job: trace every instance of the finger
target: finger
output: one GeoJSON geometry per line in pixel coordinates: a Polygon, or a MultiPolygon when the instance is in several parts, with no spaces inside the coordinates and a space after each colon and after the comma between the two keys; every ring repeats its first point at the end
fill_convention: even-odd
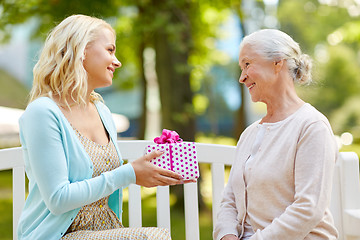
{"type": "Polygon", "coordinates": [[[191,180],[186,180],[185,179],[184,184],[189,183],[196,183],[197,182],[196,179],[189,179],[191,180]]]}
{"type": "Polygon", "coordinates": [[[181,176],[179,173],[178,173],[168,170],[158,167],[160,168],[159,173],[164,176],[172,178],[179,180],[183,180],[182,174],[181,176]]]}
{"type": "Polygon", "coordinates": [[[159,185],[163,186],[172,185],[182,184],[183,182],[183,180],[180,180],[165,176],[161,176],[158,180],[159,180],[159,185]]]}
{"type": "Polygon", "coordinates": [[[155,150],[157,151],[152,151],[151,153],[147,154],[144,156],[145,160],[150,161],[155,158],[160,156],[164,153],[160,151],[155,150]]]}

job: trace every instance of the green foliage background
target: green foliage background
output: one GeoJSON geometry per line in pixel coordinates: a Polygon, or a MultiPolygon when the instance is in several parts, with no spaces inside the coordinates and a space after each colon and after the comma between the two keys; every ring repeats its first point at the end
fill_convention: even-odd
{"type": "MultiPolygon", "coordinates": [[[[43,40],[50,29],[67,16],[76,13],[91,15],[106,19],[113,25],[117,32],[117,56],[126,67],[121,68],[115,75],[114,85],[122,89],[144,84],[143,79],[143,50],[149,48],[154,49],[156,44],[154,37],[156,31],[163,30],[174,44],[172,50],[187,51],[188,58],[176,67],[179,73],[188,72],[193,99],[191,106],[186,108],[186,113],[178,116],[189,114],[198,115],[204,114],[212,109],[211,103],[215,101],[223,105],[223,100],[213,93],[209,87],[217,79],[213,79],[210,70],[214,66],[227,66],[230,74],[238,74],[236,67],[237,63],[226,59],[216,48],[216,40],[222,36],[219,27],[231,14],[236,14],[245,22],[252,14],[242,12],[242,0],[202,0],[198,1],[192,0],[126,0],[122,1],[112,0],[79,0],[75,1],[47,0],[0,0],[0,42],[8,41],[13,26],[31,19],[39,23],[33,34],[33,39],[43,40]],[[190,36],[185,42],[180,33],[188,26],[190,36]],[[170,21],[175,15],[186,21],[170,21]]],[[[313,83],[307,86],[299,86],[297,90],[302,98],[313,105],[328,117],[335,133],[339,135],[347,130],[354,135],[354,145],[344,147],[340,150],[360,152],[360,73],[360,15],[351,15],[350,6],[360,7],[354,0],[339,0],[333,5],[322,4],[319,0],[279,0],[276,16],[279,23],[278,27],[298,41],[303,51],[313,57],[314,61],[313,83]]],[[[11,107],[25,108],[27,89],[6,73],[0,71],[0,104],[11,107]]],[[[10,198],[11,176],[7,171],[0,174],[0,194],[6,197],[0,198],[0,236],[4,239],[11,239],[11,202],[10,198]]],[[[173,208],[173,239],[184,239],[182,217],[181,212],[173,208]]],[[[207,208],[200,213],[202,233],[202,239],[211,239],[211,223],[207,208]]],[[[154,220],[153,195],[146,197],[144,221],[147,226],[155,225],[154,220]]],[[[257,0],[254,5],[264,12],[265,6],[263,1],[257,0]]],[[[196,141],[208,141],[199,133],[193,132],[196,141]]],[[[168,67],[168,62],[159,62],[163,68],[168,67]]],[[[228,117],[223,107],[220,115],[228,117]]],[[[216,111],[208,116],[216,118],[216,111]]],[[[236,139],[231,139],[233,145],[236,139]]]]}
{"type": "Polygon", "coordinates": [[[360,96],[360,54],[359,50],[360,36],[360,16],[351,14],[351,6],[359,9],[359,5],[352,1],[338,1],[332,5],[322,4],[316,0],[301,1],[293,0],[279,1],[278,15],[277,15],[280,25],[280,29],[286,32],[297,41],[298,41],[304,52],[312,56],[314,60],[313,83],[309,86],[299,87],[298,91],[300,95],[328,117],[333,128],[335,134],[339,135],[347,131],[352,133],[356,144],[360,142],[360,132],[358,129],[360,124],[359,111],[355,106],[360,96]]]}

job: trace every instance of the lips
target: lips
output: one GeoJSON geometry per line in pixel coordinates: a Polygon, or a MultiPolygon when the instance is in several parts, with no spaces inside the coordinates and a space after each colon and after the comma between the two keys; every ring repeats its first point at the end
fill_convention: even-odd
{"type": "Polygon", "coordinates": [[[115,70],[115,69],[111,67],[107,67],[107,69],[113,73],[115,70]]]}
{"type": "Polygon", "coordinates": [[[254,83],[247,85],[247,87],[249,90],[253,88],[256,84],[254,83]]]}
{"type": "Polygon", "coordinates": [[[111,74],[113,77],[113,74],[115,70],[115,69],[111,67],[107,67],[107,71],[108,69],[111,74]]]}

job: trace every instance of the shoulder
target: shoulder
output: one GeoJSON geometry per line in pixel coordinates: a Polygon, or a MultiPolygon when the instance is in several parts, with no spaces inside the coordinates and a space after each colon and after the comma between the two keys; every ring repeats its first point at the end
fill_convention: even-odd
{"type": "Polygon", "coordinates": [[[237,145],[239,145],[239,143],[245,139],[247,139],[250,135],[250,137],[254,134],[252,134],[259,124],[260,122],[260,120],[258,120],[256,121],[250,125],[242,132],[238,141],[238,144],[237,145]]]}
{"type": "Polygon", "coordinates": [[[324,115],[314,107],[311,104],[307,103],[306,103],[303,108],[301,113],[303,117],[305,117],[309,118],[309,120],[317,121],[319,120],[324,121],[328,121],[325,115],[324,115]]]}
{"type": "Polygon", "coordinates": [[[311,135],[312,136],[316,135],[317,137],[322,138],[326,136],[333,138],[334,136],[332,128],[328,120],[325,115],[324,115],[314,107],[309,104],[306,104],[297,115],[294,119],[291,124],[293,129],[297,129],[300,131],[293,131],[300,134],[300,138],[311,135]]]}
{"type": "Polygon", "coordinates": [[[40,97],[31,102],[27,107],[27,109],[38,109],[53,108],[57,106],[55,102],[51,99],[47,97],[40,97]]]}
{"type": "Polygon", "coordinates": [[[28,105],[23,114],[20,118],[19,121],[20,135],[24,137],[45,135],[57,133],[60,131],[60,126],[65,122],[65,118],[62,114],[60,109],[59,109],[54,101],[46,97],[42,97],[35,100],[28,105]]]}
{"type": "Polygon", "coordinates": [[[332,131],[331,128],[330,124],[326,116],[319,111],[314,107],[308,103],[306,103],[301,110],[298,115],[298,121],[296,121],[296,122],[300,121],[304,123],[305,126],[316,125],[318,125],[327,126],[325,127],[332,131]]]}
{"type": "Polygon", "coordinates": [[[24,119],[29,120],[33,119],[37,119],[46,117],[50,117],[59,114],[59,110],[55,102],[51,99],[47,97],[41,97],[33,101],[28,105],[20,119],[20,121],[24,119]]]}
{"type": "Polygon", "coordinates": [[[241,135],[246,135],[250,133],[255,129],[256,129],[259,124],[261,120],[258,120],[256,121],[250,125],[245,129],[241,135]]]}

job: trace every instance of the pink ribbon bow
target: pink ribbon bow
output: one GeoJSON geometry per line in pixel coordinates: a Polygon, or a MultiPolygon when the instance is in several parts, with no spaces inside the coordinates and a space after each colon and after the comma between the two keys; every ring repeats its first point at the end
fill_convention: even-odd
{"type": "Polygon", "coordinates": [[[181,142],[183,141],[179,136],[177,132],[168,130],[167,129],[163,129],[162,133],[163,134],[159,137],[154,138],[154,142],[158,144],[172,143],[181,142]]]}

